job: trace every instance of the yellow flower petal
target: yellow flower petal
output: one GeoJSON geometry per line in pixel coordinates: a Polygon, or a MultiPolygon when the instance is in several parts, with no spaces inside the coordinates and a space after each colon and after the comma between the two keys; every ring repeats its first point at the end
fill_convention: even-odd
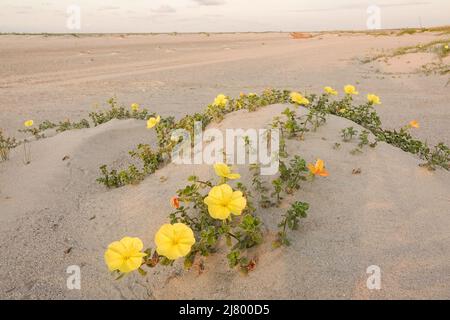
{"type": "Polygon", "coordinates": [[[221,177],[226,177],[229,173],[230,175],[230,169],[227,164],[221,163],[215,163],[214,166],[213,165],[216,175],[217,175],[221,177]]]}
{"type": "Polygon", "coordinates": [[[324,91],[328,94],[332,95],[336,95],[339,93],[336,90],[331,87],[327,86],[325,88],[324,86],[324,91]]]}
{"type": "Polygon", "coordinates": [[[231,173],[229,174],[225,177],[231,180],[239,179],[242,176],[239,174],[235,173],[231,173]]]}
{"type": "Polygon", "coordinates": [[[349,95],[358,95],[359,93],[353,85],[346,85],[344,88],[344,92],[349,95]]]}
{"type": "Polygon", "coordinates": [[[159,114],[156,118],[152,117],[147,120],[147,129],[150,129],[157,125],[160,121],[160,117],[159,114]]]}
{"type": "Polygon", "coordinates": [[[215,163],[213,167],[217,176],[222,177],[224,177],[232,180],[237,179],[238,179],[241,177],[240,175],[235,173],[231,173],[231,170],[229,166],[223,163],[215,163]]]}
{"type": "Polygon", "coordinates": [[[226,96],[222,94],[219,94],[215,99],[213,103],[213,106],[224,108],[228,102],[228,100],[226,96]]]}
{"type": "Polygon", "coordinates": [[[381,103],[381,101],[379,97],[374,94],[368,94],[367,97],[368,101],[373,104],[376,105],[382,104],[381,103]]]}
{"type": "Polygon", "coordinates": [[[33,126],[34,122],[33,120],[28,120],[24,122],[24,126],[26,127],[30,127],[33,126]]]}
{"type": "Polygon", "coordinates": [[[225,220],[230,216],[231,212],[229,208],[225,206],[221,205],[217,205],[213,204],[214,205],[208,205],[208,212],[212,218],[221,220],[225,220]]]}
{"type": "Polygon", "coordinates": [[[112,242],[108,247],[104,255],[105,262],[107,265],[109,270],[112,271],[116,270],[123,273],[127,273],[135,270],[139,268],[143,261],[143,257],[147,255],[140,251],[143,249],[143,245],[142,241],[138,238],[125,237],[119,241],[112,242]]]}
{"type": "Polygon", "coordinates": [[[176,223],[172,225],[170,224],[164,224],[158,231],[155,236],[155,243],[157,247],[156,251],[160,255],[164,256],[171,260],[175,260],[182,257],[187,255],[191,250],[192,245],[195,244],[195,239],[194,234],[191,228],[186,225],[182,223],[176,223]]]}
{"type": "Polygon", "coordinates": [[[308,105],[310,103],[308,99],[302,96],[300,93],[296,92],[291,92],[290,95],[291,101],[299,105],[308,105]]]}
{"type": "Polygon", "coordinates": [[[229,202],[227,207],[231,212],[232,213],[236,215],[240,215],[245,208],[247,203],[246,199],[243,196],[242,192],[240,191],[235,191],[233,193],[231,201],[229,202]]]}
{"type": "Polygon", "coordinates": [[[207,205],[209,214],[215,219],[225,220],[229,217],[231,213],[238,215],[245,209],[247,202],[243,196],[242,192],[238,191],[233,191],[231,187],[226,184],[221,184],[223,185],[213,187],[204,201],[207,205]]]}

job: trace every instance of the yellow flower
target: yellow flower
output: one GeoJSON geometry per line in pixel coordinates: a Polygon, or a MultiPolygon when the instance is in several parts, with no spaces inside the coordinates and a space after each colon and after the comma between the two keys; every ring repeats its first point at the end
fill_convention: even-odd
{"type": "Polygon", "coordinates": [[[133,271],[137,269],[141,266],[143,262],[143,257],[147,255],[141,251],[143,248],[143,243],[139,238],[125,237],[118,241],[112,242],[108,247],[104,255],[105,261],[109,269],[109,271],[113,271],[117,270],[123,273],[127,273],[133,271]]]}
{"type": "Polygon", "coordinates": [[[182,223],[176,223],[174,224],[166,224],[162,225],[158,231],[155,236],[155,243],[157,247],[156,250],[158,254],[166,257],[171,260],[175,260],[182,257],[186,256],[191,250],[192,246],[195,242],[194,234],[191,228],[186,225],[182,223]]]}
{"type": "Polygon", "coordinates": [[[339,113],[345,113],[347,110],[344,108],[343,108],[339,110],[339,113]]]}
{"type": "Polygon", "coordinates": [[[255,93],[249,93],[248,96],[251,97],[257,96],[257,94],[255,93]]]}
{"type": "Polygon", "coordinates": [[[377,105],[381,104],[381,101],[379,97],[374,94],[368,94],[367,96],[368,102],[372,104],[377,105]]]}
{"type": "Polygon", "coordinates": [[[224,220],[229,218],[231,213],[235,215],[240,215],[245,208],[247,204],[246,199],[241,191],[233,191],[231,187],[227,184],[221,184],[223,185],[216,186],[211,189],[208,195],[204,200],[204,203],[207,204],[209,215],[215,219],[224,220]]]}
{"type": "Polygon", "coordinates": [[[308,168],[313,175],[317,175],[325,177],[329,175],[329,174],[325,168],[324,167],[324,161],[318,158],[315,165],[309,164],[308,163],[308,168]]]}
{"type": "Polygon", "coordinates": [[[147,129],[151,129],[152,128],[160,122],[160,117],[159,115],[155,118],[153,117],[148,119],[147,124],[147,129]]]}
{"type": "Polygon", "coordinates": [[[449,45],[448,44],[444,46],[445,51],[446,50],[449,50],[449,45]]]}
{"type": "Polygon", "coordinates": [[[303,97],[300,93],[296,92],[291,92],[290,95],[291,101],[299,105],[303,105],[305,106],[309,104],[310,102],[307,98],[303,97]]]}
{"type": "Polygon", "coordinates": [[[409,122],[409,126],[412,128],[419,128],[420,126],[418,121],[414,120],[413,120],[409,122]]]}
{"type": "Polygon", "coordinates": [[[344,88],[344,92],[349,95],[358,95],[359,93],[353,85],[346,85],[344,88]]]}
{"type": "Polygon", "coordinates": [[[28,120],[24,122],[24,126],[26,127],[30,127],[33,126],[34,122],[33,120],[28,120]]]}
{"type": "Polygon", "coordinates": [[[138,105],[140,104],[135,103],[134,102],[131,106],[132,111],[136,112],[138,111],[140,106],[138,105]]]}
{"type": "Polygon", "coordinates": [[[336,95],[339,93],[336,90],[331,87],[327,86],[325,88],[324,86],[324,91],[328,94],[332,95],[336,95]]]}
{"type": "Polygon", "coordinates": [[[224,108],[227,104],[228,103],[228,99],[225,95],[221,94],[219,94],[215,99],[213,103],[213,106],[224,108]]]}
{"type": "Polygon", "coordinates": [[[241,177],[240,174],[235,173],[231,173],[230,167],[227,165],[223,163],[215,163],[214,166],[215,173],[220,177],[231,179],[231,180],[238,179],[241,177]]]}

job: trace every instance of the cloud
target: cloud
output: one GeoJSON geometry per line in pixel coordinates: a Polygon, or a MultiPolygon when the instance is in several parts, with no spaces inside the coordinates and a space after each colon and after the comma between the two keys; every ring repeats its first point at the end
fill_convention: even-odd
{"type": "Polygon", "coordinates": [[[224,0],[192,0],[194,1],[200,5],[205,6],[213,6],[222,5],[226,3],[226,1],[224,0]]]}
{"type": "Polygon", "coordinates": [[[175,13],[176,11],[176,9],[168,5],[161,5],[159,8],[155,9],[151,9],[151,12],[161,14],[175,13]]]}

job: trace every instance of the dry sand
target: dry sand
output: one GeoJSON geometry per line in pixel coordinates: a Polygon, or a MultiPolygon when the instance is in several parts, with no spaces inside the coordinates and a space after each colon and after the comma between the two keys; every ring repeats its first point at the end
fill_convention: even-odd
{"type": "Polygon", "coordinates": [[[434,144],[444,139],[446,143],[450,143],[448,132],[450,126],[449,103],[449,86],[445,87],[449,77],[408,73],[421,65],[408,64],[407,70],[400,68],[398,75],[392,74],[390,68],[396,68],[380,62],[362,64],[357,61],[362,57],[404,46],[415,45],[447,37],[432,33],[398,36],[375,36],[360,34],[325,34],[313,38],[293,40],[288,33],[252,34],[168,35],[92,36],[26,36],[0,35],[0,126],[12,135],[16,135],[24,120],[31,118],[38,122],[47,119],[57,121],[67,118],[74,120],[84,117],[95,104],[102,104],[113,95],[126,104],[137,102],[163,115],[182,115],[202,110],[219,92],[235,97],[241,92],[260,92],[267,87],[315,92],[320,92],[325,85],[341,88],[347,83],[356,84],[361,92],[371,92],[381,95],[384,104],[379,110],[385,125],[390,128],[399,127],[413,119],[420,119],[423,128],[416,135],[434,144]]]}
{"type": "MultiPolygon", "coordinates": [[[[180,261],[172,268],[158,267],[145,278],[135,274],[115,282],[107,272],[103,259],[104,248],[112,241],[128,235],[141,237],[147,246],[152,246],[153,235],[170,213],[169,199],[192,173],[206,179],[214,177],[211,167],[167,165],[138,185],[108,191],[96,183],[99,165],[105,163],[119,167],[127,164],[129,151],[141,142],[156,144],[154,133],[145,129],[145,122],[136,120],[114,120],[95,128],[70,131],[31,143],[32,161],[28,167],[22,164],[22,149],[13,150],[9,161],[0,164],[0,297],[38,299],[91,298],[138,299],[191,298],[343,298],[347,299],[390,298],[450,298],[450,174],[442,169],[432,173],[417,165],[421,162],[413,156],[384,143],[359,155],[350,155],[355,143],[342,143],[342,149],[333,150],[333,143],[340,142],[339,131],[348,126],[359,127],[345,119],[329,116],[326,124],[316,132],[307,134],[305,141],[288,141],[290,155],[299,154],[309,162],[319,157],[326,160],[330,176],[305,185],[288,201],[301,200],[311,203],[309,215],[299,230],[290,234],[293,246],[273,250],[270,245],[281,213],[280,209],[259,210],[267,230],[267,241],[253,253],[259,258],[256,270],[246,277],[228,269],[223,252],[207,259],[205,273],[183,271],[180,261]],[[366,267],[377,264],[382,269],[382,290],[372,292],[366,288],[366,267]],[[70,265],[81,265],[82,290],[68,290],[66,268],[70,265]],[[362,174],[351,174],[359,167],[362,174]]],[[[399,126],[412,119],[422,122],[417,136],[435,142],[442,140],[449,143],[449,91],[444,77],[412,74],[383,78],[372,71],[375,65],[359,65],[354,58],[371,52],[370,48],[383,46],[389,48],[433,40],[433,34],[398,37],[346,36],[328,35],[295,41],[285,34],[239,35],[139,36],[90,38],[1,36],[1,64],[0,126],[13,133],[25,119],[44,120],[85,117],[90,105],[114,95],[126,103],[137,102],[164,115],[174,114],[178,116],[200,110],[220,91],[231,95],[241,92],[258,91],[268,86],[319,91],[323,85],[340,86],[358,81],[360,92],[375,92],[382,96],[383,105],[378,108],[387,126],[399,126]]],[[[287,106],[275,105],[250,113],[241,111],[231,114],[222,122],[210,126],[220,128],[263,128],[287,106]]],[[[251,184],[247,168],[239,167],[243,182],[251,184]]]]}
{"type": "MultiPolygon", "coordinates": [[[[449,173],[442,170],[432,173],[418,166],[419,161],[409,154],[382,142],[376,149],[367,148],[361,156],[348,153],[356,143],[343,143],[341,150],[333,150],[333,143],[340,142],[339,131],[350,125],[360,128],[347,120],[330,116],[326,124],[316,132],[308,134],[305,141],[289,140],[288,151],[291,155],[298,154],[312,162],[317,156],[326,159],[330,177],[304,184],[302,189],[282,204],[284,209],[289,201],[302,200],[311,203],[311,209],[301,228],[289,235],[293,242],[291,247],[279,249],[270,248],[283,209],[259,210],[267,230],[267,241],[254,252],[258,260],[257,269],[246,277],[228,269],[223,252],[207,259],[205,272],[199,276],[195,271],[185,272],[178,261],[174,269],[159,267],[146,278],[134,274],[120,281],[114,281],[106,271],[102,255],[108,243],[125,235],[140,236],[150,247],[157,228],[166,221],[170,210],[169,199],[192,173],[204,179],[214,178],[213,170],[208,166],[176,165],[170,164],[138,185],[108,191],[95,182],[100,162],[119,164],[137,141],[155,143],[155,137],[145,131],[143,122],[134,120],[115,120],[95,128],[68,132],[32,143],[33,161],[29,166],[20,165],[21,152],[15,152],[10,160],[1,167],[2,188],[1,275],[2,298],[213,298],[223,299],[236,298],[450,298],[449,193],[449,173]],[[366,268],[371,265],[381,266],[383,275],[382,290],[373,293],[365,288],[366,268]],[[70,265],[81,265],[82,289],[69,291],[66,287],[66,268],[70,265]],[[361,174],[353,175],[351,170],[361,168],[361,174]],[[66,154],[70,159],[61,161],[66,154]]],[[[239,112],[229,115],[222,123],[211,125],[217,128],[263,128],[286,107],[277,105],[267,107],[255,113],[239,112]]],[[[242,181],[250,185],[251,178],[246,167],[241,167],[242,181]]]]}

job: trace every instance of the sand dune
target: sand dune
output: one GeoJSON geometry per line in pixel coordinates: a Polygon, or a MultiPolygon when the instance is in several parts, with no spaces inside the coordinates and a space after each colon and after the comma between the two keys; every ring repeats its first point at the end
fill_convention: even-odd
{"type": "Polygon", "coordinates": [[[445,86],[449,76],[427,76],[413,72],[421,65],[399,61],[389,66],[377,61],[371,64],[360,64],[360,58],[406,46],[412,46],[446,38],[438,33],[427,32],[410,35],[374,36],[366,34],[332,33],[317,34],[312,38],[298,40],[292,39],[288,33],[242,34],[212,34],[208,36],[200,34],[172,35],[87,36],[75,37],[69,35],[56,37],[4,35],[0,36],[0,98],[0,127],[15,137],[24,120],[33,119],[38,122],[48,119],[54,121],[69,118],[74,121],[80,119],[93,105],[102,103],[114,95],[127,105],[137,102],[162,115],[174,115],[178,117],[202,110],[219,92],[235,97],[241,92],[260,92],[267,87],[314,92],[320,92],[325,85],[339,87],[347,83],[356,83],[361,91],[378,93],[386,105],[378,110],[385,124],[390,127],[398,127],[412,119],[421,119],[423,126],[417,136],[434,144],[444,140],[449,145],[447,129],[450,125],[448,114],[448,91],[445,86]]]}
{"type": "MultiPolygon", "coordinates": [[[[448,172],[442,169],[432,173],[418,166],[419,159],[383,142],[375,148],[365,148],[362,154],[352,155],[348,152],[355,147],[355,142],[341,143],[340,130],[349,126],[361,129],[358,125],[342,118],[328,116],[327,123],[315,132],[308,133],[304,141],[288,140],[288,152],[292,155],[298,154],[312,162],[318,157],[326,160],[330,176],[306,184],[284,204],[293,199],[310,202],[311,209],[300,229],[291,235],[292,246],[280,249],[271,248],[281,209],[258,209],[266,229],[267,241],[253,252],[258,261],[256,270],[245,276],[229,269],[223,253],[205,259],[206,270],[200,275],[193,270],[186,272],[178,261],[173,268],[158,267],[144,278],[134,273],[119,281],[114,281],[107,272],[103,259],[103,253],[108,243],[126,235],[139,236],[151,247],[157,227],[166,222],[170,207],[169,199],[185,182],[188,175],[195,174],[204,179],[212,178],[215,174],[210,166],[202,165],[197,166],[168,164],[138,185],[109,190],[95,182],[100,164],[105,163],[119,167],[127,163],[127,152],[140,142],[154,144],[156,140],[152,132],[145,129],[145,122],[136,120],[114,120],[94,128],[70,131],[31,143],[33,161],[28,167],[21,163],[21,149],[14,150],[9,161],[0,166],[0,203],[2,214],[0,249],[1,253],[0,294],[1,298],[136,298],[145,299],[184,298],[188,299],[273,298],[449,298],[450,253],[449,238],[450,218],[448,214],[450,189],[448,172]],[[382,291],[368,291],[365,286],[367,277],[366,267],[379,264],[383,273],[382,291]],[[66,268],[70,265],[81,265],[82,290],[66,290],[66,268]],[[343,144],[337,151],[333,147],[335,141],[343,144]],[[360,174],[352,174],[352,169],[362,169],[360,174]]],[[[229,128],[263,128],[287,106],[273,105],[252,113],[240,111],[228,115],[223,122],[209,125],[222,130],[229,128]]],[[[242,181],[250,186],[251,177],[246,167],[241,165],[242,181]]]]}

